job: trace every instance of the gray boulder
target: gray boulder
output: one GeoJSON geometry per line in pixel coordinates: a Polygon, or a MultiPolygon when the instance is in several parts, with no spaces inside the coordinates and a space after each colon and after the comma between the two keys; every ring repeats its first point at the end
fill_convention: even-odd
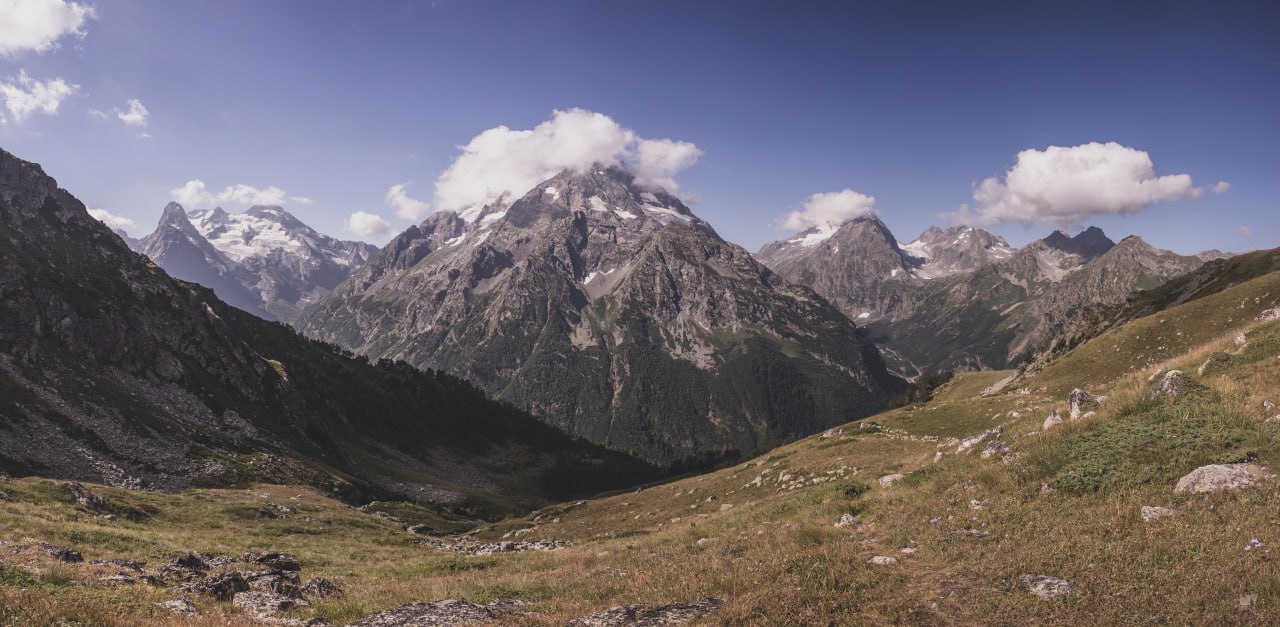
{"type": "Polygon", "coordinates": [[[1071,420],[1076,420],[1082,417],[1085,412],[1098,408],[1099,405],[1106,400],[1106,396],[1094,395],[1078,388],[1071,390],[1068,398],[1069,404],[1069,416],[1071,420]]]}
{"type": "Polygon", "coordinates": [[[1154,506],[1143,506],[1141,509],[1141,516],[1144,522],[1148,522],[1173,515],[1173,510],[1164,507],[1154,506]]]}
{"type": "Polygon", "coordinates": [[[1179,370],[1170,370],[1162,376],[1153,386],[1148,394],[1148,398],[1153,398],[1163,396],[1175,396],[1185,389],[1189,381],[1185,375],[1179,370]]]}
{"type": "Polygon", "coordinates": [[[1238,489],[1256,485],[1266,478],[1266,474],[1259,465],[1249,463],[1217,464],[1203,466],[1180,478],[1174,489],[1175,493],[1206,493],[1232,489],[1238,489]]]}

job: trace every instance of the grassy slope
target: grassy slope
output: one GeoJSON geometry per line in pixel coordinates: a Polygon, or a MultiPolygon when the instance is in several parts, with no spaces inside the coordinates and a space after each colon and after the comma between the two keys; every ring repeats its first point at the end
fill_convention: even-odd
{"type": "MultiPolygon", "coordinates": [[[[0,540],[40,539],[76,545],[88,557],[160,558],[185,549],[231,552],[268,548],[296,551],[307,564],[303,575],[342,576],[351,594],[308,610],[338,621],[410,601],[457,597],[478,601],[515,597],[534,602],[531,624],[552,624],[623,602],[667,603],[713,596],[727,600],[712,622],[787,624],[909,623],[918,624],[1067,624],[1168,623],[1263,624],[1280,622],[1280,574],[1270,550],[1280,544],[1280,480],[1241,492],[1192,497],[1172,494],[1176,479],[1200,464],[1251,459],[1271,467],[1280,461],[1280,424],[1264,422],[1263,400],[1280,401],[1280,323],[1253,323],[1254,310],[1280,294],[1279,276],[1251,282],[1117,329],[1084,345],[1005,394],[978,400],[973,396],[1003,373],[963,374],[940,390],[932,404],[891,411],[873,418],[883,429],[849,426],[835,438],[810,437],[725,470],[573,505],[560,505],[475,531],[479,538],[496,538],[529,527],[528,538],[558,538],[575,544],[558,552],[469,557],[417,547],[399,528],[305,490],[266,486],[247,491],[193,491],[174,496],[106,490],[115,502],[156,511],[152,522],[105,522],[80,512],[39,479],[0,483],[16,499],[0,515],[0,540]],[[1192,373],[1215,352],[1218,364],[1196,380],[1205,388],[1179,400],[1143,400],[1151,373],[1170,366],[1192,373]],[[1082,383],[1111,397],[1095,417],[1038,432],[1049,409],[1066,410],[1064,391],[1082,383]],[[957,452],[953,439],[1001,425],[1014,460],[957,452]],[[263,500],[261,492],[277,502],[300,493],[300,515],[333,523],[245,519],[243,507],[263,500]],[[1078,592],[1066,600],[1040,602],[1017,586],[1023,572],[1066,577],[1078,592]],[[1144,524],[1139,514],[1143,504],[1172,507],[1174,517],[1144,524]],[[875,479],[891,471],[911,474],[892,488],[879,487],[875,479]],[[860,526],[852,531],[831,526],[842,513],[855,513],[860,526]],[[897,566],[868,566],[872,555],[895,555],[897,566]],[[1250,608],[1239,603],[1245,595],[1257,595],[1250,608]],[[1247,333],[1243,350],[1234,339],[1239,332],[1247,333]],[[1263,547],[1243,550],[1255,537],[1263,547]]],[[[101,588],[78,567],[44,567],[44,575],[4,574],[21,585],[0,583],[0,621],[49,622],[49,617],[130,624],[166,618],[149,604],[165,594],[101,588]]],[[[201,600],[209,624],[221,624],[230,605],[201,600]]]]}

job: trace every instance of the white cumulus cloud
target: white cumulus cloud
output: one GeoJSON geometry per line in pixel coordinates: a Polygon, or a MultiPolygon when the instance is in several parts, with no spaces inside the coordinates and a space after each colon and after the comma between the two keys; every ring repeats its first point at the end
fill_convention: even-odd
{"type": "Polygon", "coordinates": [[[855,191],[848,188],[835,192],[815,193],[806,200],[802,210],[793,211],[786,214],[778,224],[779,229],[787,231],[798,231],[817,226],[835,226],[853,218],[871,214],[874,210],[875,198],[855,191]]]}
{"type": "Polygon", "coordinates": [[[1240,226],[1235,230],[1238,234],[1245,238],[1253,238],[1254,234],[1253,230],[1247,226],[1240,226]]]}
{"type": "Polygon", "coordinates": [[[127,101],[128,109],[124,111],[116,110],[117,117],[128,126],[145,127],[149,118],[149,111],[138,99],[130,99],[127,101]]]}
{"type": "Polygon", "coordinates": [[[594,164],[625,166],[634,174],[638,184],[653,187],[659,186],[674,194],[679,190],[674,175],[696,162],[702,152],[694,144],[680,141],[644,139],[604,114],[576,109],[553,111],[552,118],[528,130],[514,130],[501,125],[484,131],[460,148],[461,153],[437,180],[435,186],[435,204],[439,209],[459,211],[488,204],[507,194],[514,196],[525,193],[534,186],[566,169],[582,171],[594,164]]]}
{"type": "Polygon", "coordinates": [[[118,229],[128,230],[136,228],[137,224],[134,220],[121,216],[115,215],[104,209],[96,208],[90,208],[86,210],[92,217],[102,222],[113,230],[118,229]]]}
{"type": "Polygon", "coordinates": [[[286,192],[280,188],[273,186],[264,189],[260,189],[250,185],[242,184],[227,187],[217,195],[217,199],[222,202],[244,205],[283,205],[286,198],[286,192]]]}
{"type": "Polygon", "coordinates": [[[310,205],[316,202],[311,198],[303,196],[288,196],[288,198],[292,203],[306,205],[310,205]]]}
{"type": "Polygon", "coordinates": [[[1112,142],[1103,144],[1095,142],[1071,147],[1050,146],[1044,150],[1030,149],[1018,153],[1015,165],[1002,176],[985,179],[974,191],[975,209],[964,208],[948,216],[955,222],[989,225],[1012,221],[1027,225],[1039,220],[1065,228],[1078,226],[1094,216],[1136,213],[1155,203],[1198,197],[1203,191],[1193,186],[1190,175],[1180,174],[1157,176],[1149,153],[1112,142]]]}
{"type": "Polygon", "coordinates": [[[0,56],[10,56],[27,51],[46,52],[56,47],[59,39],[66,35],[84,36],[85,21],[96,16],[93,8],[83,4],[61,0],[2,0],[0,4],[0,56]]]}
{"type": "Polygon", "coordinates": [[[170,190],[171,199],[181,205],[186,209],[192,210],[213,208],[215,201],[214,195],[206,190],[206,184],[201,180],[195,179],[188,181],[181,186],[170,190]]]}
{"type": "Polygon", "coordinates": [[[1210,191],[1216,194],[1224,194],[1228,192],[1232,188],[1231,184],[1225,181],[1219,181],[1210,187],[1210,191]]]}
{"type": "Polygon", "coordinates": [[[0,80],[0,98],[3,98],[5,106],[14,121],[21,124],[34,113],[55,115],[62,101],[79,89],[79,85],[69,84],[59,77],[45,82],[31,78],[24,70],[20,70],[16,78],[0,80]]]}
{"type": "Polygon", "coordinates": [[[380,238],[389,233],[391,226],[388,221],[377,215],[360,211],[352,213],[343,224],[348,231],[362,238],[380,238]]]}
{"type": "Polygon", "coordinates": [[[397,216],[408,220],[419,221],[429,213],[431,207],[428,203],[409,196],[406,189],[409,183],[391,185],[385,195],[385,202],[396,211],[397,216]]]}

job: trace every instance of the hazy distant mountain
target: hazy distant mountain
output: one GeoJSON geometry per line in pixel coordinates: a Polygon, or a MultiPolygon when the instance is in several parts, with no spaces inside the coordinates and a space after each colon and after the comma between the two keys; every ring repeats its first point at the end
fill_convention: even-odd
{"type": "Polygon", "coordinates": [[[1087,304],[1120,302],[1135,290],[1149,288],[1198,267],[1200,260],[1153,248],[1135,237],[1116,244],[1094,226],[1074,236],[1058,231],[1017,251],[999,237],[972,227],[931,228],[910,244],[899,246],[887,228],[875,217],[853,219],[837,228],[821,227],[764,247],[757,256],[782,276],[810,287],[836,304],[850,318],[866,321],[870,335],[880,344],[890,364],[905,374],[952,368],[1004,368],[1044,347],[1072,315],[1087,304]]]}
{"type": "Polygon", "coordinates": [[[663,462],[716,450],[756,451],[877,411],[902,385],[888,374],[875,347],[841,313],[807,289],[783,281],[739,247],[726,242],[673,195],[636,186],[627,171],[597,168],[582,173],[566,171],[534,187],[521,198],[470,211],[471,222],[449,212],[438,213],[392,240],[377,257],[299,318],[297,327],[308,334],[370,356],[400,358],[421,367],[438,368],[474,380],[486,390],[576,434],[663,462]]]}
{"type": "Polygon", "coordinates": [[[208,286],[230,303],[263,317],[291,322],[304,307],[327,293],[376,254],[377,247],[361,242],[339,240],[316,232],[279,206],[255,206],[240,214],[229,214],[220,208],[185,212],[174,202],[166,208],[156,232],[144,240],[138,249],[176,276],[208,286]],[[240,287],[230,285],[227,281],[235,281],[240,287]]]}
{"type": "Polygon", "coordinates": [[[229,258],[214,246],[193,226],[181,205],[172,201],[165,206],[156,229],[139,243],[137,251],[149,258],[172,276],[208,287],[222,300],[238,308],[269,320],[275,320],[276,316],[263,309],[259,293],[251,286],[256,282],[254,275],[229,258]]]}
{"type": "MultiPolygon", "coordinates": [[[[633,458],[576,440],[508,406],[489,401],[468,383],[444,374],[419,372],[403,364],[371,364],[225,305],[209,289],[176,280],[129,248],[37,166],[0,151],[0,252],[6,270],[0,276],[0,429],[0,472],[163,488],[245,485],[256,482],[309,484],[347,499],[391,498],[430,501],[496,513],[655,478],[654,469],[633,458]]],[[[168,231],[192,231],[180,207],[171,204],[152,244],[165,253],[209,255],[201,261],[225,265],[218,255],[168,231]]]]}

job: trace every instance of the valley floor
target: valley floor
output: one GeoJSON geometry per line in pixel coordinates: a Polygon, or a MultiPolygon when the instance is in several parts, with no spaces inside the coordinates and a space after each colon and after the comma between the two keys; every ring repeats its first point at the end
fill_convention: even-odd
{"type": "MultiPolygon", "coordinates": [[[[707,624],[1280,624],[1280,495],[1280,481],[1269,474],[1254,487],[1199,494],[1174,493],[1177,480],[1202,465],[1250,462],[1269,472],[1280,456],[1280,322],[1254,321],[1280,295],[1280,278],[1265,278],[1113,331],[1086,344],[1040,373],[986,397],[978,394],[1011,372],[958,375],[927,404],[899,409],[800,441],[733,467],[656,486],[545,509],[457,536],[433,538],[405,531],[429,514],[404,504],[355,509],[307,489],[273,485],[167,494],[88,486],[111,503],[99,514],[76,502],[66,484],[33,478],[0,480],[0,609],[0,624],[169,624],[176,615],[156,604],[184,596],[171,585],[103,582],[120,568],[90,563],[113,558],[145,561],[147,571],[191,550],[219,556],[283,550],[301,559],[301,583],[318,576],[336,583],[344,592],[283,613],[282,617],[346,623],[408,603],[456,598],[481,605],[502,600],[525,601],[497,621],[511,624],[558,625],[617,605],[711,602],[690,611],[707,624]],[[1108,396],[1092,416],[1069,419],[1066,393],[1077,387],[1108,396]],[[1061,578],[1072,592],[1045,601],[1030,593],[1026,575],[1061,578]],[[1186,385],[1175,395],[1148,398],[1148,389],[1171,367],[1185,372],[1186,385]],[[540,541],[568,543],[552,550],[489,552],[470,543],[540,541]],[[59,562],[39,541],[82,551],[85,562],[59,562]],[[1143,506],[1167,508],[1161,517],[1144,520],[1143,506]],[[1047,428],[1042,424],[1053,410],[1064,422],[1047,428]]],[[[206,594],[189,593],[199,614],[185,618],[191,624],[255,624],[245,610],[206,594]]]]}

